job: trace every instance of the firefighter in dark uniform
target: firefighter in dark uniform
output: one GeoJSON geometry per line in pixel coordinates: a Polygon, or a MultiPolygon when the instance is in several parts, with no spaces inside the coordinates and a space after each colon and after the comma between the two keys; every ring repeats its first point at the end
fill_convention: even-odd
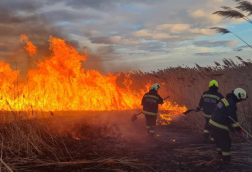
{"type": "Polygon", "coordinates": [[[209,123],[212,129],[212,134],[215,140],[215,145],[216,143],[218,153],[222,156],[223,161],[228,162],[232,161],[231,160],[231,152],[230,154],[231,146],[231,140],[229,136],[229,130],[234,131],[236,130],[240,135],[243,135],[243,131],[240,127],[238,121],[236,113],[237,110],[236,103],[247,99],[248,97],[246,91],[241,88],[237,88],[231,93],[227,94],[226,98],[221,99],[213,113],[209,123]]]}
{"type": "MultiPolygon", "coordinates": [[[[205,124],[205,128],[203,132],[203,142],[206,143],[207,143],[210,135],[211,129],[212,128],[208,125],[210,118],[211,120],[211,115],[213,112],[217,104],[224,96],[220,93],[218,91],[218,82],[215,80],[213,80],[209,82],[209,90],[204,92],[200,100],[198,107],[196,108],[196,112],[200,111],[200,110],[203,106],[203,111],[206,122],[205,124]]],[[[214,143],[214,139],[212,136],[210,139],[212,143],[214,143]]]]}
{"type": "Polygon", "coordinates": [[[158,91],[158,90],[160,87],[161,86],[157,83],[156,83],[152,85],[148,93],[145,94],[142,99],[143,111],[144,114],[146,119],[146,127],[148,134],[152,137],[154,137],[155,133],[155,129],[157,116],[158,112],[158,104],[163,104],[163,99],[159,96],[158,91]]]}

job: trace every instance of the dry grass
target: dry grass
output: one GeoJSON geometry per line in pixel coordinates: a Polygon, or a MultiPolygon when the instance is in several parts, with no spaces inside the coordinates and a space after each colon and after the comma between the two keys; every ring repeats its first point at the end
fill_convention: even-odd
{"type": "Polygon", "coordinates": [[[4,161],[11,162],[18,158],[22,158],[23,159],[22,163],[29,163],[30,161],[29,157],[32,157],[33,161],[41,163],[41,159],[52,161],[58,161],[56,162],[64,161],[66,156],[64,152],[67,152],[67,150],[61,150],[63,146],[65,141],[57,139],[59,135],[52,134],[51,130],[47,124],[49,119],[44,117],[43,111],[42,113],[34,112],[23,112],[5,111],[1,111],[0,114],[1,123],[0,124],[0,133],[1,155],[0,162],[1,166],[0,169],[10,171],[10,169],[15,169],[15,167],[8,167],[4,161]]]}
{"type": "MultiPolygon", "coordinates": [[[[142,89],[145,84],[159,82],[161,85],[160,95],[164,97],[170,95],[170,100],[179,104],[180,105],[184,105],[189,108],[195,108],[198,104],[202,93],[208,89],[208,84],[210,80],[215,79],[219,82],[219,91],[224,95],[230,92],[237,87],[243,88],[247,91],[248,95],[252,95],[250,87],[252,83],[252,78],[251,74],[252,64],[250,61],[245,61],[238,56],[239,63],[235,63],[234,61],[225,59],[223,61],[223,65],[216,63],[216,67],[202,67],[196,64],[195,68],[183,67],[172,67],[154,72],[144,73],[140,71],[135,71],[131,75],[132,81],[131,89],[134,90],[142,89]]],[[[32,111],[26,112],[2,111],[0,113],[0,119],[2,122],[0,125],[1,157],[2,163],[9,158],[26,158],[31,157],[42,164],[40,160],[42,157],[50,161],[47,162],[59,162],[71,160],[74,162],[69,153],[63,139],[60,129],[52,131],[48,124],[48,118],[45,117],[43,112],[36,112],[32,111]],[[64,161],[64,157],[68,157],[68,159],[64,161]],[[29,120],[31,116],[33,120],[29,120]]],[[[238,117],[241,125],[250,133],[252,133],[252,115],[250,111],[252,104],[250,99],[238,105],[238,117]]],[[[204,124],[204,119],[201,113],[192,113],[179,119],[179,122],[184,124],[190,127],[200,129],[197,131],[201,132],[204,124]]],[[[125,80],[123,72],[118,80],[120,84],[120,79],[125,80]]],[[[0,169],[3,168],[7,169],[9,167],[1,165],[0,169]]],[[[53,119],[54,114],[52,112],[50,121],[53,119]]]]}

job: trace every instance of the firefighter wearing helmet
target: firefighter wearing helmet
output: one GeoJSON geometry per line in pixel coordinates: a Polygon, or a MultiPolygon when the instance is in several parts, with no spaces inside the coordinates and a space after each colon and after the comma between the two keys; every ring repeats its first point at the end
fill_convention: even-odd
{"type": "Polygon", "coordinates": [[[146,127],[148,134],[152,137],[156,136],[155,135],[155,128],[158,111],[158,104],[163,104],[163,99],[159,96],[158,91],[160,89],[160,85],[157,83],[156,83],[152,85],[148,93],[145,94],[142,99],[143,111],[144,114],[146,119],[146,127]]]}
{"type": "Polygon", "coordinates": [[[248,96],[245,90],[241,88],[236,88],[235,90],[230,93],[226,95],[226,98],[221,99],[213,113],[211,118],[209,122],[209,124],[212,128],[212,134],[215,140],[215,143],[217,147],[217,150],[220,156],[222,156],[223,161],[230,162],[231,160],[231,152],[230,154],[231,146],[231,140],[229,136],[229,130],[233,131],[237,131],[240,135],[243,135],[243,131],[240,127],[237,117],[236,112],[237,110],[236,103],[247,99],[249,97],[248,96]]]}
{"type": "Polygon", "coordinates": [[[203,111],[206,122],[205,124],[205,128],[203,132],[203,142],[206,143],[208,142],[210,136],[210,139],[213,144],[214,142],[214,138],[212,137],[210,135],[211,131],[211,127],[208,125],[210,118],[211,120],[211,115],[213,112],[216,106],[223,97],[224,99],[224,96],[220,93],[218,91],[218,82],[215,80],[213,80],[209,82],[209,90],[204,92],[202,96],[201,97],[198,107],[196,108],[196,112],[199,112],[202,107],[203,109],[203,111]]]}

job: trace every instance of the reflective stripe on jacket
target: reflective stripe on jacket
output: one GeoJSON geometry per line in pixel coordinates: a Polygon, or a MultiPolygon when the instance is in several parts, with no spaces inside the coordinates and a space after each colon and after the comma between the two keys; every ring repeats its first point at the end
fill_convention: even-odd
{"type": "Polygon", "coordinates": [[[215,109],[209,122],[210,125],[215,127],[219,129],[228,130],[232,128],[236,130],[240,130],[240,129],[236,113],[237,110],[236,103],[238,101],[236,97],[233,93],[231,93],[227,95],[226,98],[221,99],[221,100],[217,105],[215,109]],[[230,117],[236,121],[237,122],[232,121],[230,118],[230,117]]]}
{"type": "Polygon", "coordinates": [[[216,106],[222,98],[224,98],[222,94],[217,91],[210,89],[209,90],[204,92],[200,100],[198,107],[199,109],[202,108],[203,108],[204,117],[209,118],[211,118],[211,116],[216,106]]]}
{"type": "Polygon", "coordinates": [[[158,104],[163,104],[163,100],[153,88],[152,90],[151,90],[143,96],[142,101],[143,109],[143,113],[147,115],[157,115],[158,109],[158,104]]]}

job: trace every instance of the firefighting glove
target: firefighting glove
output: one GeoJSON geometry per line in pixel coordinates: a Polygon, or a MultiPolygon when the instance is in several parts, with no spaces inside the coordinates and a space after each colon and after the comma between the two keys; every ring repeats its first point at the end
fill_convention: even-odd
{"type": "Polygon", "coordinates": [[[244,136],[244,133],[242,129],[238,131],[238,133],[240,136],[244,136]]]}

